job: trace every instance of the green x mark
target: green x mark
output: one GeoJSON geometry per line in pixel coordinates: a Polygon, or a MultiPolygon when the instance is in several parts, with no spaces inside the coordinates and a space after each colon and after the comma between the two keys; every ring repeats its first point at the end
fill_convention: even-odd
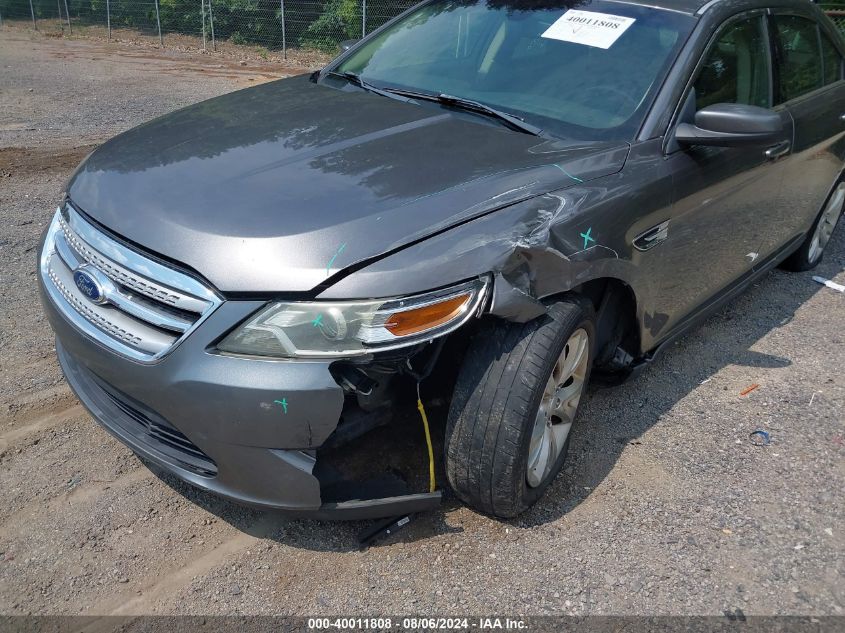
{"type": "Polygon", "coordinates": [[[587,231],[586,233],[580,233],[580,237],[584,238],[584,247],[582,248],[586,249],[587,248],[590,241],[595,242],[596,240],[595,239],[591,237],[591,226],[587,231]]]}

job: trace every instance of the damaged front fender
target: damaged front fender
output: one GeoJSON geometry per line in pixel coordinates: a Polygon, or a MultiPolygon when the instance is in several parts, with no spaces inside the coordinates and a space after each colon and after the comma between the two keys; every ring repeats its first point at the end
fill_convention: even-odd
{"type": "Polygon", "coordinates": [[[319,299],[347,299],[365,296],[403,295],[425,291],[482,274],[494,273],[494,284],[489,313],[514,322],[528,321],[544,313],[543,299],[571,290],[588,281],[599,278],[616,278],[633,287],[636,281],[625,229],[617,216],[627,189],[621,174],[614,174],[600,179],[529,199],[491,213],[434,236],[382,259],[346,277],[323,292],[319,299]]]}

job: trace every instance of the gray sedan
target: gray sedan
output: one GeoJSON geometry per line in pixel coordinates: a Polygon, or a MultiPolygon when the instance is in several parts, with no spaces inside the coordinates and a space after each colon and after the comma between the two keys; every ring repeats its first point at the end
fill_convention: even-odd
{"type": "Polygon", "coordinates": [[[105,143],[79,166],[44,238],[39,264],[43,306],[57,335],[57,353],[69,384],[98,421],[141,456],[189,482],[242,503],[303,515],[354,518],[402,515],[436,507],[446,482],[457,497],[482,512],[510,518],[534,504],[562,468],[587,380],[613,383],[631,377],[669,343],[775,266],[807,271],[820,261],[845,202],[845,42],[831,22],[806,0],[587,0],[576,2],[513,0],[434,0],[422,3],[346,50],[322,71],[221,96],[154,120],[105,143]]]}

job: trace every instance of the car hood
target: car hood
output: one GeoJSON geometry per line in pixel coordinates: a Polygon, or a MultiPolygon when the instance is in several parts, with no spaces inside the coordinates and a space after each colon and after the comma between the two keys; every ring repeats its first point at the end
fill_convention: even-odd
{"type": "Polygon", "coordinates": [[[428,104],[406,103],[352,88],[335,89],[298,77],[239,91],[188,107],[126,132],[102,145],[81,165],[68,184],[68,196],[77,207],[115,233],[155,253],[193,268],[223,292],[308,292],[347,267],[367,261],[499,207],[620,170],[627,154],[628,144],[591,144],[551,140],[517,132],[476,116],[428,104]]]}

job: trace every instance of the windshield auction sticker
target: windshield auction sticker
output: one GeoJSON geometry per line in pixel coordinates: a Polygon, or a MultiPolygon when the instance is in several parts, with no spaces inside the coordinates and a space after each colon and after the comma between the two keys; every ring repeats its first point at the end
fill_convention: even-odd
{"type": "Polygon", "coordinates": [[[610,48],[619,37],[635,22],[634,18],[625,17],[595,12],[576,10],[568,10],[543,33],[541,37],[606,49],[610,48]]]}

